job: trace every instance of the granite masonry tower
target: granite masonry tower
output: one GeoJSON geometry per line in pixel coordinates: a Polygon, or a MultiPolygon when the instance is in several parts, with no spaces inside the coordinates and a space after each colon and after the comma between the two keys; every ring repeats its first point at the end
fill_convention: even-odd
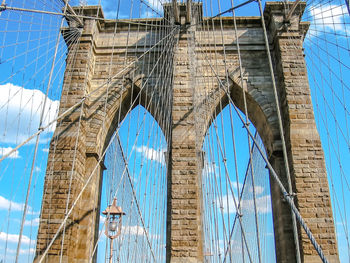
{"type": "MultiPolygon", "coordinates": [[[[261,17],[236,17],[244,75],[244,80],[240,79],[238,58],[232,17],[214,18],[211,22],[211,35],[221,38],[221,22],[224,30],[223,42],[214,42],[216,37],[208,38],[199,25],[208,18],[203,17],[202,5],[198,2],[188,5],[178,3],[174,13],[174,4],[164,5],[164,13],[170,23],[176,23],[179,29],[175,36],[176,40],[170,48],[174,53],[172,66],[173,78],[171,109],[163,102],[170,97],[155,96],[150,100],[156,100],[161,110],[169,113],[172,128],[171,137],[166,138],[169,148],[167,222],[166,263],[204,263],[201,207],[200,170],[201,156],[197,138],[205,135],[209,119],[219,104],[229,104],[218,84],[211,89],[213,110],[201,109],[205,99],[202,81],[194,81],[193,67],[203,64],[205,59],[199,47],[208,46],[216,49],[216,63],[223,63],[224,47],[229,72],[219,71],[218,76],[224,81],[229,74],[231,99],[243,111],[242,89],[246,90],[250,120],[260,133],[270,162],[284,184],[286,181],[278,122],[261,21],[261,17]],[[195,121],[194,108],[203,118],[195,121]],[[190,9],[193,16],[187,15],[190,9]]],[[[65,240],[62,253],[63,262],[89,262],[89,258],[97,240],[100,211],[100,198],[103,164],[98,162],[118,124],[118,111],[124,118],[133,96],[130,92],[130,87],[140,85],[144,76],[143,72],[138,72],[137,77],[119,76],[127,80],[122,85],[110,86],[107,108],[102,97],[103,89],[90,96],[84,101],[84,105],[58,121],[50,149],[36,250],[36,260],[38,260],[64,218],[67,196],[71,195],[69,205],[73,203],[83,186],[87,176],[98,165],[88,186],[68,219],[65,231],[65,240]],[[100,129],[104,119],[106,129],[100,129]],[[73,170],[73,181],[69,182],[70,175],[73,170]],[[76,162],[72,168],[73,157],[76,162]]],[[[281,108],[288,157],[296,205],[330,262],[339,263],[334,224],[323,151],[315,122],[303,51],[303,42],[309,24],[300,20],[306,4],[301,1],[286,24],[283,2],[268,2],[265,7],[264,16],[269,38],[281,108]]],[[[140,49],[139,53],[145,52],[142,45],[134,46],[156,32],[150,32],[147,26],[118,23],[117,39],[112,38],[116,24],[113,20],[92,20],[87,17],[98,12],[99,19],[104,17],[102,9],[96,6],[86,6],[79,11],[85,14],[83,31],[80,38],[78,49],[67,56],[75,56],[74,63],[67,66],[60,106],[61,113],[73,106],[108,78],[106,67],[112,52],[116,54],[113,63],[112,72],[123,71],[126,45],[140,49]],[[127,31],[131,40],[127,43],[127,31]]],[[[290,211],[275,183],[271,182],[271,193],[277,262],[296,263],[294,241],[290,211]]],[[[298,233],[302,262],[309,263],[322,262],[303,230],[299,228],[298,233]]],[[[58,235],[48,253],[46,262],[59,262],[62,236],[58,235]]],[[[150,112],[162,128],[164,121],[154,112],[150,112]]],[[[134,61],[137,51],[127,54],[127,61],[134,61]]],[[[162,23],[162,18],[154,18],[154,23],[162,23]]],[[[202,72],[207,76],[215,77],[210,72],[202,72]]]]}

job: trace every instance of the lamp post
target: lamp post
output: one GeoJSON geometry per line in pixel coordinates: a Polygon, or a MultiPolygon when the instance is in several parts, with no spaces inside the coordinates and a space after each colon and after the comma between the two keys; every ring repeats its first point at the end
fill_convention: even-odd
{"type": "Polygon", "coordinates": [[[113,240],[121,234],[122,220],[122,216],[126,214],[123,212],[121,207],[116,205],[117,201],[114,197],[112,204],[107,207],[102,213],[103,214],[107,216],[107,218],[105,222],[105,234],[110,240],[110,258],[109,262],[112,263],[113,251],[113,240]]]}

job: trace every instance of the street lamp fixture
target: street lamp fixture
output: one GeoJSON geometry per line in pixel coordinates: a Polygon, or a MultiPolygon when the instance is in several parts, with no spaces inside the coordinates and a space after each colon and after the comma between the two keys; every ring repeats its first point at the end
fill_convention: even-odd
{"type": "Polygon", "coordinates": [[[112,204],[107,207],[102,213],[103,214],[107,216],[107,218],[105,222],[105,234],[110,240],[110,258],[109,262],[112,263],[113,249],[113,240],[118,237],[121,233],[122,223],[122,216],[126,214],[123,212],[122,208],[116,204],[117,202],[116,198],[114,198],[112,204]]]}

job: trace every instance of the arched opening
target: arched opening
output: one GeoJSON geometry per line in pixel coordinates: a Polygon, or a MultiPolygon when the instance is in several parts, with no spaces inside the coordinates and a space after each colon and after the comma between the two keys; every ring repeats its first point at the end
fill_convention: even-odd
{"type": "Polygon", "coordinates": [[[244,102],[246,99],[247,112],[249,117],[249,121],[254,125],[254,127],[259,134],[268,157],[273,153],[275,140],[279,140],[279,133],[276,118],[275,106],[273,101],[266,95],[264,95],[260,88],[250,85],[249,81],[244,81],[244,85],[246,85],[246,90],[244,91],[241,86],[234,81],[237,77],[231,76],[229,90],[229,95],[218,85],[209,95],[213,96],[214,100],[213,107],[210,106],[211,110],[211,114],[207,116],[205,131],[206,132],[215,119],[223,110],[228,105],[230,105],[230,112],[235,115],[240,121],[240,126],[243,126],[246,118],[244,114],[245,110],[244,102]],[[243,96],[243,92],[245,92],[245,99],[243,96]]]}
{"type": "MultiPolygon", "coordinates": [[[[203,207],[203,229],[205,238],[204,251],[205,259],[212,262],[251,262],[259,262],[259,258],[264,262],[276,262],[275,255],[275,246],[271,202],[269,175],[266,165],[257,147],[264,149],[264,145],[255,127],[250,123],[249,128],[255,136],[255,143],[251,138],[249,143],[247,133],[241,120],[236,113],[232,104],[225,105],[221,103],[216,110],[215,117],[211,119],[210,124],[205,136],[202,149],[203,153],[202,187],[203,207]]],[[[243,113],[238,110],[240,114],[244,117],[243,113]]]]}
{"type": "MultiPolygon", "coordinates": [[[[122,228],[120,236],[115,238],[112,253],[113,259],[122,262],[132,262],[165,261],[165,245],[167,189],[166,167],[167,145],[164,135],[156,120],[152,116],[143,106],[138,105],[126,115],[122,124],[112,136],[105,157],[105,163],[106,169],[103,174],[103,183],[101,193],[101,211],[111,204],[114,198],[117,198],[117,202],[126,214],[122,219],[122,228]]],[[[99,228],[100,237],[99,242],[98,263],[111,257],[109,247],[111,242],[104,235],[106,224],[104,224],[105,218],[101,217],[99,228]]]]}

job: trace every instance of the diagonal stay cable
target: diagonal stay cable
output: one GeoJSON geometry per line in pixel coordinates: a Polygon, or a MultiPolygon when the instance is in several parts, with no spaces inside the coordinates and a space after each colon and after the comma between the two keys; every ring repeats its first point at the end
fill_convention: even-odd
{"type": "MultiPolygon", "coordinates": [[[[263,32],[265,44],[268,60],[270,75],[276,107],[276,112],[277,114],[279,131],[282,144],[282,149],[285,169],[289,194],[293,199],[293,191],[290,172],[289,162],[287,152],[287,145],[285,140],[283,123],[282,121],[281,108],[280,101],[279,101],[277,88],[274,71],[270,50],[270,46],[268,38],[267,33],[263,11],[262,7],[261,0],[257,0],[261,21],[263,32]]],[[[291,210],[294,241],[295,246],[296,258],[297,263],[301,263],[297,225],[295,216],[291,210]]],[[[295,9],[296,1],[292,7],[291,12],[295,9]]],[[[292,14],[290,13],[287,15],[289,16],[292,14]]]]}
{"type": "Polygon", "coordinates": [[[135,203],[137,207],[138,214],[139,214],[143,229],[146,236],[147,242],[151,251],[152,256],[155,262],[156,262],[156,260],[154,252],[150,240],[148,231],[146,229],[145,223],[143,218],[139,203],[138,199],[136,195],[136,191],[135,191],[131,176],[130,175],[129,169],[128,167],[128,163],[125,157],[123,148],[121,144],[119,135],[117,135],[117,139],[119,146],[121,150],[122,159],[124,163],[126,168],[126,172],[132,191],[133,198],[135,199],[135,203]]]}
{"type": "MultiPolygon", "coordinates": [[[[34,169],[37,156],[38,146],[39,148],[40,132],[36,137],[36,141],[35,145],[34,154],[32,159],[32,163],[30,173],[27,189],[26,197],[21,221],[20,230],[16,252],[16,256],[15,261],[17,263],[19,258],[20,251],[23,234],[23,230],[28,208],[28,204],[34,169]]],[[[46,105],[48,96],[52,83],[52,78],[54,70],[58,47],[59,43],[60,35],[59,33],[57,36],[56,42],[55,51],[52,63],[48,82],[46,90],[46,95],[44,99],[43,106],[40,117],[39,126],[38,128],[39,130],[43,123],[46,105]]],[[[64,14],[66,11],[68,2],[64,9],[64,14]]],[[[64,21],[62,18],[61,23],[61,28],[62,26],[64,21]]]]}
{"type": "Polygon", "coordinates": [[[169,37],[177,28],[176,26],[171,32],[147,50],[134,61],[129,63],[129,64],[117,73],[109,80],[108,80],[100,86],[94,90],[75,104],[69,108],[45,126],[40,127],[37,132],[32,135],[29,137],[6,154],[1,157],[0,159],[0,163],[11,155],[38,135],[40,134],[53,124],[58,120],[64,117],[83,103],[90,97],[98,91],[107,84],[109,84],[110,80],[111,80],[119,76],[134,65],[136,63],[143,57],[150,52],[158,45],[169,37]]]}
{"type": "Polygon", "coordinates": [[[81,190],[72,204],[71,208],[69,209],[57,230],[55,234],[46,248],[44,252],[40,257],[38,263],[42,263],[46,255],[53,244],[55,240],[56,240],[69,217],[73,211],[73,210],[77,204],[90,182],[101,162],[102,162],[105,155],[110,146],[114,139],[117,133],[115,133],[112,137],[110,142],[98,160],[96,165],[85,182],[84,185],[81,190]]]}
{"type": "MultiPolygon", "coordinates": [[[[109,19],[100,17],[96,17],[84,15],[64,14],[60,12],[44,11],[46,10],[31,9],[14,7],[12,6],[0,5],[0,12],[7,10],[13,11],[24,12],[30,12],[35,13],[52,15],[61,16],[66,18],[87,19],[102,21],[112,21],[112,19],[109,19]]],[[[173,25],[165,25],[151,24],[147,24],[143,22],[131,21],[127,19],[118,19],[118,23],[132,24],[139,25],[145,25],[153,27],[173,27],[173,25]]]]}
{"type": "MultiPolygon", "coordinates": [[[[234,229],[236,225],[237,218],[242,216],[241,212],[239,209],[236,213],[235,219],[232,225],[229,238],[229,243],[226,248],[225,250],[223,262],[224,263],[226,262],[226,258],[229,251],[229,246],[231,246],[231,243],[232,237],[234,233],[234,229]]],[[[241,194],[240,192],[238,207],[240,209],[242,208],[242,204],[240,200],[242,200],[245,187],[246,187],[246,183],[250,168],[252,161],[250,156],[248,162],[248,164],[246,170],[243,184],[241,194]]],[[[255,147],[255,142],[253,142],[251,146],[252,147],[251,152],[253,152],[255,147]]],[[[255,134],[255,138],[256,136],[256,139],[258,134],[256,130],[255,134]]],[[[242,254],[243,256],[243,253],[242,254]]]]}
{"type": "MultiPolygon", "coordinates": [[[[241,228],[243,238],[247,249],[249,258],[252,263],[252,261],[251,256],[249,250],[245,233],[241,217],[239,217],[239,221],[241,228]]],[[[236,211],[239,211],[240,204],[238,202],[238,205],[233,191],[233,187],[230,179],[229,181],[230,191],[231,191],[236,211]]],[[[207,62],[211,69],[218,79],[219,79],[215,71],[206,54],[205,53],[205,57],[207,61],[207,62]]],[[[225,176],[228,176],[229,172],[228,171],[227,163],[225,161],[224,164],[225,176]]],[[[218,143],[219,148],[218,150],[220,151],[222,156],[223,156],[221,143],[219,141],[218,143]]],[[[227,92],[226,94],[229,98],[230,99],[231,98],[229,94],[227,92]]],[[[220,85],[224,85],[221,81],[220,79],[220,85]]],[[[223,86],[224,90],[226,90],[226,88],[227,87],[223,86]]],[[[245,122],[245,127],[247,127],[247,125],[245,122]]]]}
{"type": "Polygon", "coordinates": [[[264,152],[258,144],[252,133],[249,128],[234,102],[226,89],[226,87],[221,80],[211,65],[211,68],[215,75],[218,81],[221,88],[226,94],[230,102],[233,106],[239,118],[243,124],[243,127],[248,131],[249,135],[255,143],[257,148],[264,160],[268,168],[271,173],[272,177],[276,182],[281,191],[285,201],[286,201],[295,215],[300,224],[303,228],[309,239],[320,257],[324,263],[330,263],[325,256],[322,249],[316,240],[300,213],[295,205],[293,200],[288,193],[282,183],[269,161],[265,155],[264,152]]]}
{"type": "MultiPolygon", "coordinates": [[[[152,74],[153,73],[151,73],[143,85],[144,86],[140,89],[142,90],[145,86],[149,78],[152,74]]],[[[123,178],[126,172],[126,166],[123,170],[122,176],[123,178]]],[[[131,153],[130,155],[127,159],[126,157],[126,161],[127,163],[130,159],[131,153]]],[[[169,42],[168,42],[166,46],[170,45],[173,43],[169,42]]],[[[162,57],[163,54],[166,49],[164,49],[160,57],[162,57]]],[[[140,131],[138,129],[137,134],[138,134],[137,137],[140,133],[140,131]]],[[[149,107],[149,103],[148,106],[145,106],[147,110],[149,107]]],[[[158,77],[156,85],[160,79],[158,77]]],[[[138,94],[135,100],[136,101],[139,96],[138,94]]],[[[156,109],[158,109],[161,107],[156,106],[156,109]]],[[[130,108],[133,108],[133,104],[134,105],[133,103],[130,108]]],[[[142,122],[144,122],[145,119],[143,118],[142,122]]],[[[95,251],[97,246],[95,246],[94,250],[95,251]]],[[[157,62],[156,64],[158,64],[159,60],[159,58],[157,62]]],[[[153,97],[154,92],[153,90],[152,97],[153,97]]],[[[116,132],[117,134],[118,132],[119,127],[116,132]]],[[[153,72],[154,68],[153,68],[151,72],[153,72]]],[[[170,67],[167,67],[167,71],[169,68],[170,67]]],[[[168,52],[167,57],[169,54],[168,52]]],[[[96,252],[93,252],[93,253],[94,254],[96,252]]],[[[159,101],[158,102],[159,104],[159,101]]],[[[118,187],[119,189],[119,186],[118,187]]]]}
{"type": "MultiPolygon", "coordinates": [[[[84,184],[72,205],[70,209],[62,221],[55,234],[46,248],[44,252],[41,256],[39,261],[37,262],[42,263],[46,255],[53,244],[55,240],[56,240],[68,218],[77,204],[83,194],[96,171],[100,164],[103,160],[105,156],[107,151],[115,138],[117,134],[117,132],[115,132],[106,148],[102,153],[100,158],[98,160],[96,165],[90,174],[87,178],[84,184]]],[[[132,109],[138,96],[140,95],[141,91],[140,91],[135,100],[130,106],[129,110],[126,114],[132,109]]],[[[158,59],[158,63],[161,57],[161,55],[158,59]]],[[[153,73],[151,72],[150,76],[153,73]]],[[[164,53],[164,51],[161,52],[164,53]]]]}
{"type": "MultiPolygon", "coordinates": [[[[247,0],[247,1],[242,3],[238,5],[228,9],[222,12],[210,17],[206,18],[206,20],[213,20],[218,17],[220,17],[225,14],[244,6],[253,2],[255,2],[258,0],[247,0]]],[[[193,24],[189,25],[189,27],[194,27],[199,25],[204,22],[200,22],[193,24]]]]}
{"type": "Polygon", "coordinates": [[[213,19],[217,17],[219,17],[227,13],[229,13],[235,10],[236,9],[237,9],[246,5],[252,2],[256,1],[258,0],[249,0],[247,1],[246,1],[236,6],[230,8],[216,15],[209,18],[209,19],[213,19]]]}

